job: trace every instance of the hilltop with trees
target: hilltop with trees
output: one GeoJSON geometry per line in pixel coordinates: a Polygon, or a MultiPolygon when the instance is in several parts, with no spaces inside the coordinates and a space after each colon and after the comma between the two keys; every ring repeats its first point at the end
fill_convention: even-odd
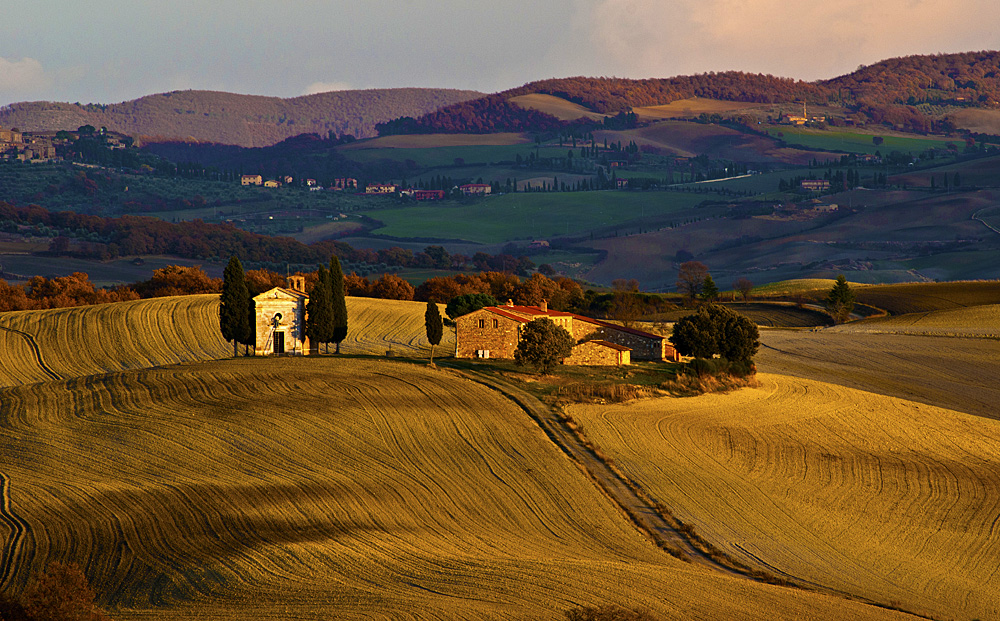
{"type": "Polygon", "coordinates": [[[402,116],[419,116],[444,106],[481,96],[479,92],[453,89],[399,88],[337,91],[307,95],[288,99],[210,91],[187,90],[156,94],[116,104],[33,102],[16,103],[0,108],[0,127],[17,127],[23,131],[53,131],[70,129],[89,124],[140,138],[144,143],[179,140],[216,143],[253,147],[267,146],[303,133],[351,135],[361,138],[374,135],[375,124],[402,116]]]}

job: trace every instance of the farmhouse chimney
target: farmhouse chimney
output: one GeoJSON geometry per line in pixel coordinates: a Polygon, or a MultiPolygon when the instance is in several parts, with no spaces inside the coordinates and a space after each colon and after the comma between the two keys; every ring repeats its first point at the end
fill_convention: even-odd
{"type": "Polygon", "coordinates": [[[505,306],[512,307],[514,306],[513,301],[512,299],[508,299],[508,300],[505,306]]]}
{"type": "Polygon", "coordinates": [[[546,299],[542,299],[541,301],[540,308],[542,312],[547,312],[548,310],[548,304],[546,299]]]}

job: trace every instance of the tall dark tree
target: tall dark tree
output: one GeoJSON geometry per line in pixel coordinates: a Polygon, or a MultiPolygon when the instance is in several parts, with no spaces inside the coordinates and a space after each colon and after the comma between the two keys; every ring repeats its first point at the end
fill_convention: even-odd
{"type": "Polygon", "coordinates": [[[228,341],[232,341],[234,348],[234,356],[238,355],[238,344],[247,342],[254,335],[253,316],[252,312],[253,304],[245,279],[242,265],[238,258],[233,255],[224,271],[222,291],[220,297],[219,317],[221,334],[228,341]]]}
{"type": "Polygon", "coordinates": [[[847,321],[854,307],[855,301],[855,294],[848,284],[844,275],[840,274],[837,278],[835,283],[828,295],[826,299],[826,306],[836,322],[841,323],[847,321]]]}
{"type": "Polygon", "coordinates": [[[328,343],[333,340],[334,330],[334,316],[328,271],[320,265],[317,281],[310,293],[306,309],[307,314],[306,321],[306,333],[312,343],[317,345],[321,343],[325,344],[325,349],[328,354],[328,343]]]}
{"type": "Polygon", "coordinates": [[[701,293],[699,295],[700,299],[709,302],[715,301],[719,295],[719,289],[710,275],[706,275],[703,281],[701,293]]]}
{"type": "Polygon", "coordinates": [[[433,355],[435,346],[440,344],[443,334],[443,321],[436,303],[428,300],[425,314],[425,324],[426,334],[431,346],[430,362],[433,364],[433,355]]]}
{"type": "Polygon", "coordinates": [[[333,318],[333,331],[331,339],[336,345],[336,353],[340,354],[340,344],[346,337],[348,330],[348,316],[346,304],[346,296],[344,284],[344,277],[339,260],[335,255],[330,259],[330,268],[327,276],[330,289],[333,318]]]}

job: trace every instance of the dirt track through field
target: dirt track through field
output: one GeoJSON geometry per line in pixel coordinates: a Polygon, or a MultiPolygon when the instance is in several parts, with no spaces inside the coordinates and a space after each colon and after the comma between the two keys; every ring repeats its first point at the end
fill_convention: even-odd
{"type": "Polygon", "coordinates": [[[799,378],[764,374],[761,388],[688,399],[652,399],[616,406],[572,406],[567,410],[587,428],[589,437],[611,455],[626,473],[713,543],[735,555],[841,593],[939,618],[999,618],[1000,605],[995,596],[1000,585],[996,567],[1000,559],[1000,422],[916,403],[799,378]]]}
{"type": "Polygon", "coordinates": [[[28,525],[11,510],[10,478],[0,471],[0,522],[7,526],[9,534],[0,551],[0,592],[7,586],[12,577],[14,568],[24,563],[22,542],[28,533],[28,525]]]}
{"type": "Polygon", "coordinates": [[[46,375],[50,378],[56,380],[62,379],[59,375],[52,370],[44,361],[42,357],[41,351],[35,338],[29,333],[7,327],[0,326],[0,330],[22,337],[27,344],[31,352],[34,362],[37,366],[42,374],[46,375]]]}

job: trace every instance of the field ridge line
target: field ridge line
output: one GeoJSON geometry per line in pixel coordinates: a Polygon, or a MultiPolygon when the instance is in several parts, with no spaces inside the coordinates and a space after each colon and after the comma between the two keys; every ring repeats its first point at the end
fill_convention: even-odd
{"type": "Polygon", "coordinates": [[[10,488],[11,484],[9,477],[0,471],[0,521],[8,526],[10,533],[0,552],[0,590],[6,587],[11,578],[15,565],[15,559],[21,556],[23,539],[29,530],[27,523],[14,513],[11,509],[10,488]]]}
{"type": "Polygon", "coordinates": [[[0,326],[0,330],[2,330],[16,334],[23,337],[27,342],[39,367],[46,374],[52,379],[59,380],[64,379],[53,371],[43,360],[40,347],[32,334],[12,328],[0,326]]]}

